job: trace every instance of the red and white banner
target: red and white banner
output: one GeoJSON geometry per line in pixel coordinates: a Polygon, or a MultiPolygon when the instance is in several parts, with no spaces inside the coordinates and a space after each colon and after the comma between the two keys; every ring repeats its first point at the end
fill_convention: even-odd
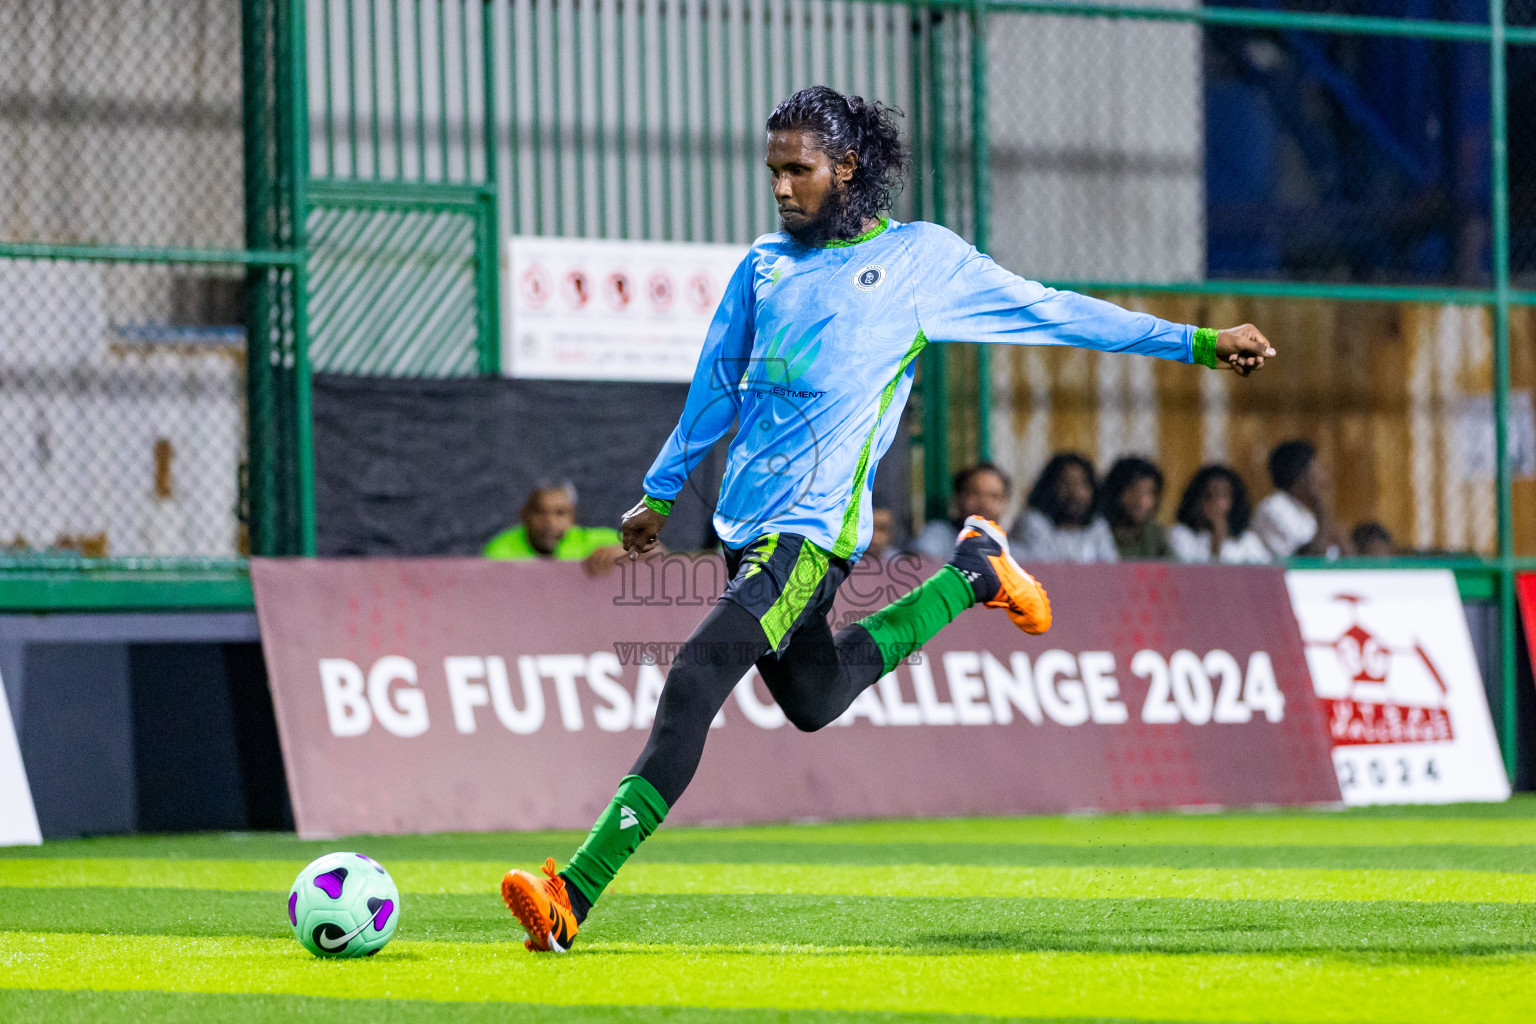
{"type": "Polygon", "coordinates": [[[514,236],[506,247],[503,290],[502,369],[512,377],[683,382],[691,380],[708,327],[728,281],[748,249],[732,245],[514,236]]]}
{"type": "MultiPolygon", "coordinates": [[[[863,694],[837,724],[813,735],[793,730],[752,672],[722,709],[694,781],[668,819],[681,822],[1061,812],[1069,810],[1337,802],[1327,733],[1278,569],[1145,565],[1037,567],[1052,594],[1056,625],[1045,637],[1028,638],[994,610],[970,610],[912,659],[863,694]]],[[[724,564],[714,556],[675,556],[593,580],[575,564],[432,560],[254,560],[252,576],[296,821],[301,835],[588,826],[645,743],[671,658],[724,584],[724,564]]],[[[841,590],[834,625],[854,621],[916,586],[937,564],[901,559],[860,565],[841,590]]]]}
{"type": "Polygon", "coordinates": [[[1286,576],[1317,696],[1324,702],[1341,791],[1348,804],[1496,801],[1507,799],[1510,791],[1454,575],[1446,570],[1290,571],[1286,576]]]}
{"type": "Polygon", "coordinates": [[[3,680],[0,680],[0,846],[15,845],[35,845],[41,843],[40,831],[3,680]]]}
{"type": "Polygon", "coordinates": [[[1517,573],[1515,579],[1516,594],[1520,609],[1528,653],[1532,664],[1536,666],[1536,573],[1517,573]]]}

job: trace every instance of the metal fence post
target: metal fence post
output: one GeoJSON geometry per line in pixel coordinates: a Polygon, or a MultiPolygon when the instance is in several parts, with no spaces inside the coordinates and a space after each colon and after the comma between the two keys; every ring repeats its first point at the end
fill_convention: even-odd
{"type": "MultiPolygon", "coordinates": [[[[970,19],[970,49],[972,165],[973,241],[977,249],[985,253],[989,245],[990,198],[989,141],[987,118],[987,30],[988,0],[972,0],[970,19]]],[[[981,460],[991,459],[990,428],[990,351],[987,345],[979,345],[976,352],[977,395],[976,406],[977,457],[981,460]]]]}
{"type": "MultiPolygon", "coordinates": [[[[307,306],[308,288],[307,259],[301,258],[293,270],[293,328],[291,358],[293,477],[292,499],[295,516],[294,553],[313,557],[316,551],[315,485],[307,306]]],[[[307,257],[309,141],[305,7],[303,0],[283,0],[288,14],[286,21],[286,61],[279,61],[280,74],[288,75],[289,87],[287,91],[289,140],[287,173],[291,184],[292,219],[290,240],[292,247],[301,257],[307,257]]]]}
{"type": "MultiPolygon", "coordinates": [[[[258,555],[275,554],[275,443],[272,402],[274,382],[271,355],[272,308],[275,270],[262,266],[248,267],[245,319],[247,428],[246,467],[243,491],[249,554],[258,555]]],[[[246,246],[253,249],[275,249],[277,215],[271,163],[273,121],[269,107],[272,96],[267,46],[271,30],[271,9],[267,0],[242,0],[242,91],[244,107],[245,197],[246,246]]]]}
{"type": "MultiPolygon", "coordinates": [[[[914,126],[913,136],[914,176],[919,185],[915,211],[920,218],[925,213],[934,221],[942,224],[945,219],[945,151],[942,82],[944,55],[934,7],[923,5],[915,22],[912,47],[914,126]],[[920,187],[926,170],[931,176],[927,189],[920,187]],[[922,102],[925,85],[928,93],[926,103],[922,102]],[[926,211],[922,200],[926,192],[926,211]]],[[[949,392],[946,353],[943,345],[931,345],[922,354],[924,419],[923,438],[925,518],[940,519],[948,516],[948,448],[949,392]]]]}
{"type": "Polygon", "coordinates": [[[484,187],[488,193],[490,236],[488,248],[489,272],[483,276],[480,296],[482,323],[480,335],[480,372],[488,377],[500,374],[500,245],[502,229],[499,208],[499,128],[496,98],[495,35],[494,10],[492,0],[482,0],[482,37],[481,44],[484,98],[483,104],[485,165],[484,170],[484,187]]]}
{"type": "Polygon", "coordinates": [[[1493,405],[1496,467],[1495,472],[1498,535],[1502,702],[1499,731],[1506,770],[1512,781],[1516,772],[1518,735],[1516,662],[1517,626],[1514,566],[1512,483],[1509,462],[1508,414],[1510,383],[1509,327],[1510,271],[1507,78],[1504,0],[1490,0],[1491,187],[1494,296],[1494,384],[1493,405]]]}

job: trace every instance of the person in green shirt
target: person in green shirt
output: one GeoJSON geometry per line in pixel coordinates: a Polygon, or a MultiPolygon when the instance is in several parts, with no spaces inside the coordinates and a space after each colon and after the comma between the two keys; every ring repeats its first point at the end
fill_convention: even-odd
{"type": "Polygon", "coordinates": [[[1100,514],[1109,523],[1119,557],[1123,561],[1173,559],[1174,553],[1165,530],[1156,520],[1164,485],[1163,475],[1156,465],[1143,458],[1130,456],[1119,459],[1109,471],[1099,492],[1100,514]]]}
{"type": "Polygon", "coordinates": [[[565,561],[582,561],[588,573],[594,575],[611,571],[623,552],[620,535],[615,529],[603,527],[585,527],[577,525],[576,490],[568,481],[542,483],[534,488],[523,505],[520,516],[521,524],[497,534],[486,543],[483,553],[487,559],[518,560],[551,559],[565,561]]]}

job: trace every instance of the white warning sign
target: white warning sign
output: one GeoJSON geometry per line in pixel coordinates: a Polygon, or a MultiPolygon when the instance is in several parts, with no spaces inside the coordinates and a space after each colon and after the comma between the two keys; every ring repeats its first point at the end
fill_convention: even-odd
{"type": "Polygon", "coordinates": [[[729,279],[747,250],[744,246],[513,236],[505,255],[503,296],[502,369],[506,376],[539,378],[685,382],[691,379],[712,316],[729,279]]]}

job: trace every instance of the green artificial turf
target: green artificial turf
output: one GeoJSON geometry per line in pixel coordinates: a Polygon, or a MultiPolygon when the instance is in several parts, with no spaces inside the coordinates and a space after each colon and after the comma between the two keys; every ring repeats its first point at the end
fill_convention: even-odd
{"type": "Polygon", "coordinates": [[[0,851],[0,1021],[344,1021],[697,1022],[1052,1021],[1311,1022],[1528,1021],[1536,1001],[1536,800],[1520,799],[1498,806],[1349,811],[855,823],[740,829],[663,829],[621,874],[566,957],[531,956],[495,892],[501,871],[568,855],[576,833],[362,838],[311,844],[286,835],[107,838],[0,851]],[[356,849],[384,861],[402,887],[401,926],[395,942],[370,961],[315,961],[293,941],[285,917],[286,888],[303,863],[331,849],[356,849]]]}
{"type": "Polygon", "coordinates": [[[523,1003],[465,1004],[405,1000],[360,999],[346,1000],[296,996],[177,994],[145,992],[98,992],[0,989],[0,1019],[10,1024],[58,1024],[65,1021],[116,1020],[154,1021],[158,1024],[203,1024],[210,1021],[273,1022],[326,1022],[330,1024],[572,1024],[1007,1024],[1139,1024],[1128,1018],[1081,1018],[1000,1017],[988,1015],[860,1012],[763,1009],[734,1010],[714,1008],[603,1006],[575,1008],[523,1003]]]}

